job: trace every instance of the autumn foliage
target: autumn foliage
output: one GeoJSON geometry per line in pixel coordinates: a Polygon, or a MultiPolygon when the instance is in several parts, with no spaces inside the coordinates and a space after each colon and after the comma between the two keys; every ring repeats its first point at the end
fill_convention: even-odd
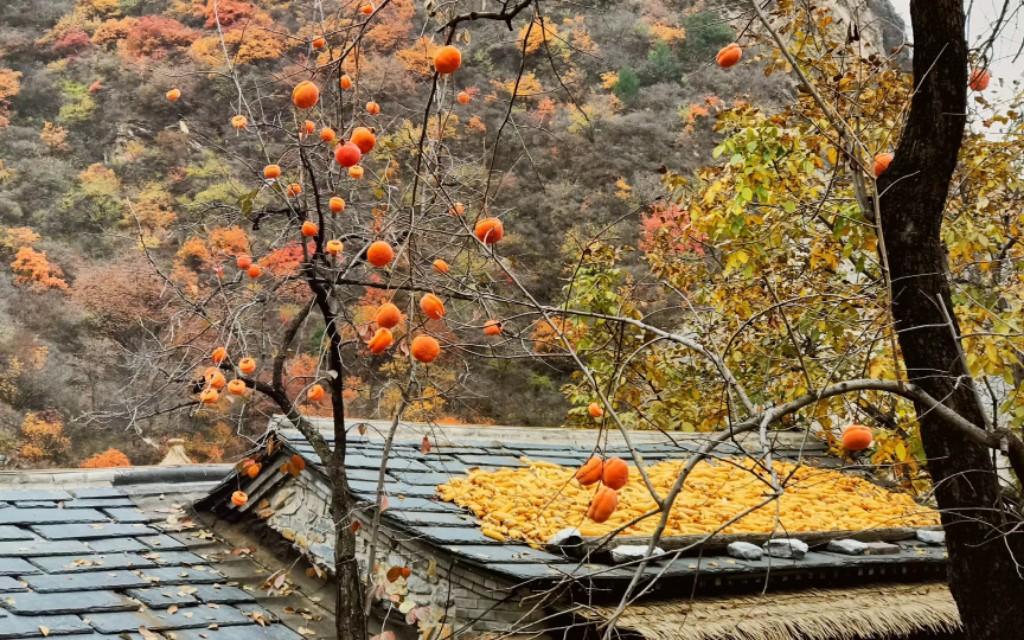
{"type": "Polygon", "coordinates": [[[128,467],[133,465],[127,455],[115,448],[110,448],[106,450],[89,457],[82,461],[79,466],[82,468],[98,468],[121,467],[128,467]]]}

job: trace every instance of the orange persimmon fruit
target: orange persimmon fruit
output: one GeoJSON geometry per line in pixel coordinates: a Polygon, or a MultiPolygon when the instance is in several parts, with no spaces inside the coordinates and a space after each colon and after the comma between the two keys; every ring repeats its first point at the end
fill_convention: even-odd
{"type": "Polygon", "coordinates": [[[500,219],[491,217],[481,219],[477,222],[474,228],[474,235],[482,242],[486,244],[494,244],[502,240],[504,233],[503,224],[500,219]]]}
{"type": "Polygon", "coordinates": [[[443,75],[453,73],[460,68],[462,60],[461,53],[459,49],[451,45],[446,45],[439,48],[435,53],[433,59],[434,68],[438,73],[443,75]]]}
{"type": "Polygon", "coordinates": [[[989,86],[991,79],[991,73],[986,69],[973,69],[971,72],[969,82],[969,88],[977,92],[985,91],[989,86]]]}
{"type": "Polygon", "coordinates": [[[390,244],[384,241],[379,240],[370,244],[367,249],[366,256],[368,262],[372,265],[379,268],[387,266],[394,258],[394,251],[390,244]]]}
{"type": "Polygon", "coordinates": [[[345,167],[351,167],[358,164],[362,156],[362,152],[359,146],[358,146],[351,141],[337,146],[335,150],[335,159],[338,164],[345,167]]]}
{"type": "Polygon", "coordinates": [[[602,523],[608,520],[614,512],[617,507],[618,499],[618,494],[616,490],[603,485],[597,492],[593,498],[589,507],[587,516],[593,521],[597,523],[602,523]]]}
{"type": "Polygon", "coordinates": [[[401,323],[402,318],[402,314],[399,308],[390,301],[381,305],[377,310],[374,317],[375,323],[380,327],[390,329],[401,323]]]}
{"type": "Polygon", "coordinates": [[[436,359],[440,354],[441,350],[439,342],[431,336],[425,335],[419,335],[414,338],[410,344],[410,354],[417,360],[423,363],[429,363],[436,359]]]}
{"type": "Polygon", "coordinates": [[[742,57],[742,50],[737,43],[731,43],[720,49],[716,56],[716,62],[718,66],[724,69],[728,69],[738,63],[742,57]]]}
{"type": "Polygon", "coordinates": [[[607,487],[617,490],[622,488],[629,481],[629,466],[620,458],[616,457],[605,461],[602,473],[602,483],[607,487]]]}
{"type": "Polygon", "coordinates": [[[842,447],[848,451],[862,451],[870,447],[873,442],[873,436],[871,428],[867,426],[859,424],[851,424],[844,429],[842,435],[842,447]]]}
{"type": "Polygon", "coordinates": [[[318,402],[322,400],[325,395],[325,391],[323,387],[319,384],[313,384],[307,391],[306,397],[308,401],[313,402],[318,402]]]}
{"type": "Polygon", "coordinates": [[[503,329],[500,321],[492,319],[485,322],[483,326],[483,333],[487,336],[496,336],[501,334],[503,329]]]}
{"type": "Polygon", "coordinates": [[[306,80],[301,82],[294,87],[291,96],[292,102],[295,107],[305,110],[311,108],[316,105],[319,100],[320,94],[319,86],[310,81],[306,80]]]}
{"type": "Polygon", "coordinates": [[[380,327],[375,333],[368,344],[369,351],[374,355],[378,355],[382,353],[392,346],[394,340],[392,332],[388,328],[380,327]]]}
{"type": "Polygon", "coordinates": [[[603,472],[603,460],[597,456],[592,456],[588,461],[577,470],[575,477],[583,486],[589,486],[601,480],[603,472]]]}
{"type": "Polygon", "coordinates": [[[255,372],[257,365],[256,360],[251,357],[244,357],[238,361],[238,368],[240,372],[246,375],[249,375],[255,372]]]}
{"type": "Polygon", "coordinates": [[[373,132],[368,127],[356,127],[351,133],[349,141],[358,147],[362,154],[367,154],[373,149],[376,143],[376,138],[373,132]]]}
{"type": "Polygon", "coordinates": [[[877,178],[887,171],[894,158],[894,153],[880,153],[875,156],[873,162],[873,172],[875,177],[877,178]]]}
{"type": "Polygon", "coordinates": [[[437,296],[431,293],[427,293],[419,300],[419,306],[424,315],[431,319],[438,320],[444,317],[445,313],[445,308],[442,300],[437,296]]]}

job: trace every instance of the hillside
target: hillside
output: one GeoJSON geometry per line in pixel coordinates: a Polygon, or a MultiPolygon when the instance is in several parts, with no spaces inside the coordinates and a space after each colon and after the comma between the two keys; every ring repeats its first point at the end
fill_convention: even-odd
{"type": "MultiPolygon", "coordinates": [[[[115,445],[138,464],[158,459],[165,437],[185,436],[196,459],[220,459],[244,446],[235,434],[260,429],[267,407],[223,420],[190,413],[137,422],[134,408],[152,383],[143,373],[153,343],[180,328],[170,277],[180,287],[201,287],[190,261],[209,259],[196,253],[195,234],[218,234],[228,244],[239,228],[221,220],[226,208],[245,206],[255,165],[238,159],[255,146],[229,129],[229,117],[240,110],[237,87],[226,74],[225,49],[244,93],[283,101],[305,65],[319,55],[309,44],[317,33],[344,32],[354,4],[341,2],[201,0],[9,0],[0,9],[0,452],[13,465],[73,464],[115,445]],[[178,87],[184,98],[171,103],[165,93],[178,87]]],[[[712,64],[716,50],[734,39],[745,22],[708,1],[616,2],[597,0],[587,3],[551,3],[544,18],[519,19],[511,30],[498,21],[472,27],[457,85],[470,99],[448,116],[446,142],[464,162],[451,172],[469,203],[482,198],[514,228],[503,248],[505,257],[542,301],[559,302],[567,262],[579,252],[573,239],[613,223],[617,238],[633,245],[649,226],[654,203],[669,195],[661,180],[666,168],[683,175],[705,164],[716,139],[712,124],[717,110],[741,100],[770,108],[792,94],[789,82],[764,75],[756,57],[724,74],[712,64]]],[[[350,72],[358,81],[354,102],[378,101],[384,130],[414,132],[431,90],[426,53],[437,26],[414,0],[392,0],[377,11],[350,72]]],[[[571,369],[556,360],[481,360],[452,375],[473,385],[413,417],[513,424],[557,424],[569,407],[560,390],[571,369]]],[[[387,417],[394,402],[369,371],[354,371],[353,414],[387,417]]],[[[897,44],[901,30],[884,0],[859,17],[886,46],[897,44]]],[[[368,212],[384,195],[366,192],[361,202],[368,212]]],[[[313,346],[323,336],[312,330],[303,340],[313,346]]],[[[309,366],[298,353],[288,366],[309,366]]],[[[258,226],[259,218],[242,221],[241,228],[258,226]]]]}

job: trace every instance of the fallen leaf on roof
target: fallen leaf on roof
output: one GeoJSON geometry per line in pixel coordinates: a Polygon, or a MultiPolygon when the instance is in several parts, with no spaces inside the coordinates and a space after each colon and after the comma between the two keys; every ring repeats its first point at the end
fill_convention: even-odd
{"type": "Polygon", "coordinates": [[[305,636],[312,636],[316,635],[316,632],[304,626],[300,626],[297,630],[298,633],[305,636]]]}
{"type": "Polygon", "coordinates": [[[145,626],[141,626],[137,629],[143,640],[163,640],[160,635],[149,630],[145,626]]]}
{"type": "Polygon", "coordinates": [[[49,636],[51,630],[47,627],[39,624],[38,629],[40,632],[44,637],[49,636]]]}

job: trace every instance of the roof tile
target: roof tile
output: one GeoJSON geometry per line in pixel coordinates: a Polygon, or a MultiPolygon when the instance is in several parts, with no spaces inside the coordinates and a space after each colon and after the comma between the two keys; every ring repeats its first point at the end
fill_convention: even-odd
{"type": "Polygon", "coordinates": [[[83,631],[90,631],[89,626],[80,617],[72,615],[20,616],[14,615],[8,615],[0,618],[0,639],[4,640],[34,637],[42,637],[44,627],[49,635],[65,634],[83,631]]]}
{"type": "Polygon", "coordinates": [[[51,540],[67,540],[74,539],[85,540],[101,538],[128,537],[157,534],[157,531],[148,526],[137,524],[126,524],[103,522],[105,523],[79,524],[63,524],[43,525],[31,527],[34,531],[51,540]]]}
{"type": "Polygon", "coordinates": [[[0,510],[0,524],[13,524],[36,525],[59,523],[87,523],[104,522],[108,519],[106,515],[94,509],[67,509],[45,508],[15,508],[0,510]]]}
{"type": "Polygon", "coordinates": [[[52,541],[39,538],[30,533],[33,539],[0,542],[0,557],[17,557],[51,555],[67,555],[88,553],[92,550],[83,542],[76,540],[70,540],[52,541]]]}
{"type": "Polygon", "coordinates": [[[133,569],[146,568],[156,566],[154,561],[141,555],[133,553],[117,553],[113,554],[96,554],[69,556],[54,556],[32,557],[28,558],[31,562],[48,573],[68,573],[90,571],[103,571],[115,569],[133,569]]]}
{"type": "Polygon", "coordinates": [[[146,551],[150,548],[133,538],[109,538],[103,539],[90,540],[87,544],[90,549],[97,553],[119,553],[141,551],[146,551]]]}
{"type": "Polygon", "coordinates": [[[302,636],[281,624],[272,624],[265,627],[257,625],[223,627],[215,630],[182,630],[175,633],[176,640],[301,640],[302,636]]]}
{"type": "Polygon", "coordinates": [[[204,606],[178,608],[173,614],[168,610],[153,610],[89,614],[89,619],[92,626],[102,633],[118,633],[135,631],[144,626],[153,631],[202,627],[213,625],[243,625],[253,622],[250,618],[235,608],[224,606],[213,608],[204,606]]]}
{"type": "Polygon", "coordinates": [[[33,533],[24,529],[10,525],[0,525],[0,541],[23,540],[32,539],[36,537],[33,533]]]}
{"type": "Polygon", "coordinates": [[[133,610],[138,608],[138,604],[126,597],[110,590],[93,590],[95,591],[75,592],[40,593],[29,592],[9,595],[2,600],[3,606],[13,613],[23,615],[63,614],[73,613],[133,610]]]}
{"type": "Polygon", "coordinates": [[[39,573],[39,569],[30,564],[24,559],[9,557],[0,558],[0,576],[12,576],[39,573]]]}
{"type": "Polygon", "coordinates": [[[72,498],[71,494],[63,490],[25,489],[0,489],[0,501],[17,501],[42,500],[57,501],[68,500],[72,498]]]}

